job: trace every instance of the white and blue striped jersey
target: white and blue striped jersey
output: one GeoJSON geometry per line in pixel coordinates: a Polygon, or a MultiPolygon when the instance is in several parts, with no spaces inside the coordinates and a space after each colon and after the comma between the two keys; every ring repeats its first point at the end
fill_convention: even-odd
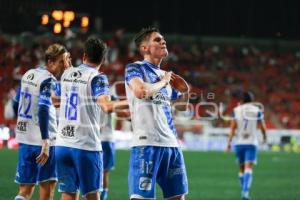
{"type": "Polygon", "coordinates": [[[61,78],[61,95],[61,100],[59,118],[59,125],[56,146],[63,146],[92,151],[101,151],[100,129],[101,119],[100,113],[101,109],[96,100],[99,95],[110,95],[107,77],[105,75],[101,74],[95,69],[85,64],[83,64],[78,67],[76,67],[65,70],[61,78]]]}
{"type": "Polygon", "coordinates": [[[51,100],[51,91],[54,85],[56,80],[54,76],[42,66],[35,69],[31,69],[24,74],[21,80],[21,86],[14,100],[19,103],[18,112],[18,116],[16,130],[16,139],[18,143],[33,145],[42,145],[42,139],[39,124],[38,110],[40,105],[45,105],[49,107],[49,125],[48,125],[50,145],[54,145],[56,135],[57,131],[57,124],[55,110],[51,100]]]}
{"type": "Polygon", "coordinates": [[[248,103],[237,106],[234,110],[233,114],[234,119],[237,123],[236,138],[235,144],[249,144],[258,145],[258,141],[257,134],[258,130],[257,126],[259,121],[263,119],[263,115],[259,107],[251,103],[248,103]]]}
{"type": "Polygon", "coordinates": [[[160,81],[160,77],[166,73],[158,67],[146,61],[142,62],[136,62],[127,65],[125,71],[125,80],[126,94],[131,114],[131,119],[133,131],[133,137],[132,146],[143,146],[145,145],[171,147],[178,147],[177,134],[172,115],[171,100],[178,99],[179,93],[169,85],[163,88],[151,97],[143,99],[137,98],[129,87],[129,81],[133,78],[137,77],[141,79],[146,83],[152,84],[160,81]]]}

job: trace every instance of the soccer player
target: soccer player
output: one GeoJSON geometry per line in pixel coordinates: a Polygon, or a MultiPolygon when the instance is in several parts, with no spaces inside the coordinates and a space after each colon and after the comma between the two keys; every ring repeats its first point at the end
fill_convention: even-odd
{"type": "MultiPolygon", "coordinates": [[[[109,174],[112,169],[114,169],[115,163],[115,142],[113,133],[114,131],[113,124],[112,113],[109,113],[101,112],[101,132],[100,136],[103,153],[103,190],[101,194],[100,200],[106,200],[108,195],[109,183],[109,174]]],[[[129,114],[123,110],[119,110],[121,111],[115,111],[116,115],[121,117],[124,118],[128,118],[129,114]]],[[[111,99],[112,101],[116,101],[119,99],[113,95],[111,95],[111,99]]]]}
{"type": "Polygon", "coordinates": [[[102,174],[103,170],[100,134],[100,126],[101,122],[100,109],[105,112],[110,112],[127,104],[127,101],[120,101],[115,103],[110,100],[110,93],[106,76],[97,72],[104,60],[104,56],[106,51],[106,45],[99,39],[91,38],[86,41],[84,45],[83,64],[77,67],[66,69],[61,78],[61,94],[57,94],[61,96],[59,120],[59,125],[55,151],[57,164],[58,181],[59,191],[62,192],[61,200],[74,200],[78,198],[78,191],[88,200],[97,200],[101,197],[99,192],[102,188],[102,174]]]}
{"type": "Polygon", "coordinates": [[[58,44],[54,44],[49,46],[45,53],[45,57],[46,65],[35,69],[31,69],[24,74],[21,81],[21,85],[14,100],[14,108],[17,115],[16,140],[19,144],[19,155],[15,182],[19,184],[19,190],[18,194],[15,198],[15,200],[26,200],[30,199],[33,193],[35,184],[39,184],[39,195],[41,200],[46,200],[53,199],[55,185],[57,179],[55,167],[54,152],[54,145],[57,129],[57,124],[54,105],[52,105],[51,96],[51,90],[56,80],[54,76],[59,73],[64,66],[66,50],[64,46],[58,44]]]}
{"type": "Polygon", "coordinates": [[[128,178],[129,190],[130,199],[155,199],[155,188],[156,182],[160,185],[165,199],[176,200],[182,200],[188,191],[188,185],[183,155],[178,143],[176,130],[174,124],[172,115],[171,100],[177,100],[178,104],[176,108],[182,110],[186,110],[188,102],[188,98],[189,88],[187,83],[179,76],[171,72],[167,72],[159,68],[163,58],[168,55],[168,52],[165,39],[156,28],[148,27],[150,28],[144,28],[135,36],[135,43],[144,60],[128,64],[125,70],[125,80],[126,94],[130,109],[133,132],[133,137],[132,146],[130,154],[130,162],[128,178]]]}
{"type": "Polygon", "coordinates": [[[257,157],[257,151],[258,139],[256,133],[258,128],[260,129],[263,135],[263,142],[265,143],[267,138],[266,135],[266,126],[263,118],[263,114],[260,108],[251,102],[255,99],[251,92],[244,92],[242,96],[242,100],[241,104],[234,108],[233,115],[233,119],[231,123],[230,131],[226,151],[230,151],[231,147],[231,143],[234,136],[236,136],[235,147],[235,152],[238,163],[240,168],[239,173],[239,177],[242,193],[242,200],[249,200],[249,193],[251,185],[252,179],[253,168],[256,163],[257,157]]]}

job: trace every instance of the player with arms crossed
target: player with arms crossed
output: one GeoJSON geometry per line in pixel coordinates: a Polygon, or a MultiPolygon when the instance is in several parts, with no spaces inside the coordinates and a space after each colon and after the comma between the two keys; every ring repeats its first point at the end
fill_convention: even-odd
{"type": "Polygon", "coordinates": [[[100,123],[101,125],[100,109],[105,112],[110,112],[127,104],[127,101],[114,102],[110,101],[110,93],[106,76],[97,72],[104,60],[104,56],[106,51],[106,45],[99,39],[95,38],[91,38],[86,41],[84,45],[83,64],[77,67],[67,69],[63,74],[61,80],[61,90],[58,94],[61,98],[59,120],[59,125],[56,146],[56,152],[57,169],[59,185],[59,191],[62,192],[61,200],[73,200],[78,199],[78,191],[88,200],[99,200],[100,196],[99,192],[102,188],[102,175],[103,171],[101,142],[100,137],[100,123]]]}
{"type": "Polygon", "coordinates": [[[45,53],[45,57],[46,65],[35,69],[31,69],[24,74],[21,81],[21,86],[15,98],[14,109],[18,116],[16,132],[16,139],[19,144],[19,158],[15,182],[19,183],[19,192],[15,199],[16,200],[26,200],[30,199],[33,193],[35,184],[39,183],[39,200],[49,200],[53,199],[55,185],[57,179],[55,167],[54,145],[57,129],[57,124],[55,110],[51,100],[51,90],[54,86],[56,80],[53,75],[57,75],[64,67],[67,51],[64,46],[58,44],[54,44],[49,46],[45,53]]]}
{"type": "Polygon", "coordinates": [[[182,200],[188,191],[188,185],[183,155],[177,140],[177,135],[172,116],[171,100],[178,101],[177,109],[182,110],[187,110],[189,88],[187,83],[179,76],[171,72],[167,72],[160,69],[161,60],[168,55],[168,52],[165,39],[160,33],[158,29],[152,27],[143,29],[136,35],[135,40],[136,45],[144,60],[140,62],[131,63],[126,66],[125,73],[125,80],[126,94],[130,109],[133,132],[133,138],[130,158],[130,162],[128,179],[130,199],[155,199],[155,188],[156,182],[160,185],[165,199],[176,200],[182,200]]]}
{"type": "Polygon", "coordinates": [[[254,105],[252,102],[255,98],[251,92],[244,92],[242,98],[242,104],[234,108],[233,115],[233,119],[231,123],[230,131],[226,151],[230,151],[232,139],[236,134],[235,151],[236,157],[240,167],[239,174],[240,183],[242,191],[242,200],[249,200],[249,193],[251,185],[252,179],[252,175],[254,164],[256,164],[258,139],[256,133],[258,128],[260,129],[263,135],[263,142],[266,143],[266,128],[265,123],[263,118],[263,114],[259,107],[254,105]]]}

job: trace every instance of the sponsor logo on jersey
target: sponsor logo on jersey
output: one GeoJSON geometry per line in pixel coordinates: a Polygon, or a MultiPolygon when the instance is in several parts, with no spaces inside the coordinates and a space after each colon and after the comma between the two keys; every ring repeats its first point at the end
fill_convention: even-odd
{"type": "Polygon", "coordinates": [[[27,131],[28,123],[29,122],[23,121],[18,121],[17,124],[17,130],[24,132],[26,132],[27,131]]]}
{"type": "Polygon", "coordinates": [[[139,182],[139,189],[142,190],[150,191],[152,186],[152,179],[147,177],[140,177],[139,182]]]}
{"type": "Polygon", "coordinates": [[[33,80],[34,78],[34,74],[32,73],[27,76],[27,80],[33,80]]]}
{"type": "Polygon", "coordinates": [[[75,127],[70,125],[65,126],[61,131],[61,134],[65,137],[75,137],[75,127]]]}
{"type": "Polygon", "coordinates": [[[155,94],[154,94],[152,98],[151,98],[153,103],[156,104],[164,104],[169,105],[170,103],[169,104],[169,99],[164,93],[160,92],[159,92],[155,94]]]}

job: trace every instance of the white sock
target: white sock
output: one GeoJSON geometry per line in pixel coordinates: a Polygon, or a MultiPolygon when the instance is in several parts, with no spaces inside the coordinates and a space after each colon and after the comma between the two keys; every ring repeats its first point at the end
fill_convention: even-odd
{"type": "Polygon", "coordinates": [[[17,195],[14,200],[26,200],[26,198],[22,196],[18,195],[17,195]]]}

